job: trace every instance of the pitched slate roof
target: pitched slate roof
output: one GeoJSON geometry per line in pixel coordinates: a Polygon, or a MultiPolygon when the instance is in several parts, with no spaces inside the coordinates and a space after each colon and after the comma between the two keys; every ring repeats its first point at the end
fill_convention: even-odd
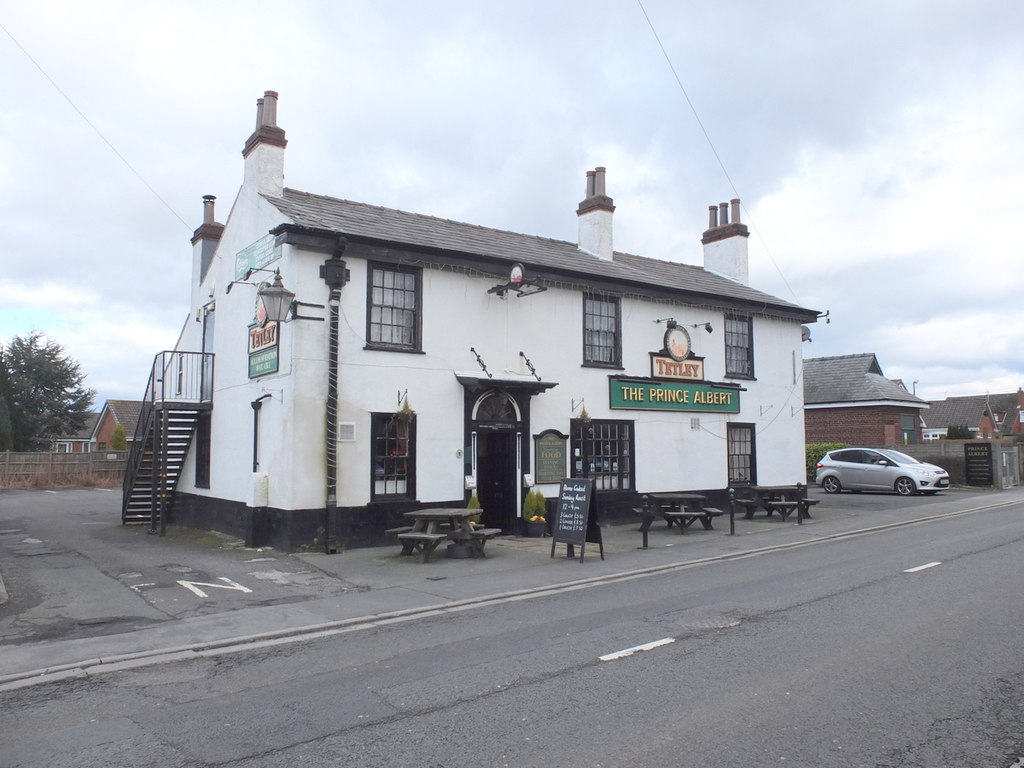
{"type": "Polygon", "coordinates": [[[111,412],[117,424],[123,426],[128,440],[132,439],[140,416],[143,403],[139,401],[117,400],[108,400],[106,406],[111,412]]]}
{"type": "Polygon", "coordinates": [[[884,376],[874,353],[850,355],[803,360],[804,398],[806,405],[823,404],[848,404],[862,402],[888,401],[914,407],[928,408],[927,402],[906,391],[902,386],[884,376]]]}
{"type": "Polygon", "coordinates": [[[84,441],[90,440],[94,428],[100,417],[100,412],[90,412],[86,414],[81,427],[71,435],[61,437],[56,439],[67,441],[67,440],[84,441]]]}
{"type": "Polygon", "coordinates": [[[721,300],[726,299],[770,308],[804,322],[814,321],[818,313],[772,296],[699,267],[616,252],[610,262],[580,250],[574,243],[521,234],[302,192],[285,188],[282,197],[264,197],[297,225],[341,233],[347,236],[433,249],[469,257],[480,256],[510,265],[521,261],[526,267],[582,277],[597,277],[620,283],[659,288],[721,300]]]}
{"type": "Polygon", "coordinates": [[[979,428],[983,416],[990,408],[994,414],[1005,413],[1004,423],[1000,425],[1002,432],[1008,433],[1017,422],[1017,393],[949,397],[940,401],[929,401],[930,409],[922,416],[928,429],[944,429],[950,426],[965,426],[974,430],[979,428]]]}

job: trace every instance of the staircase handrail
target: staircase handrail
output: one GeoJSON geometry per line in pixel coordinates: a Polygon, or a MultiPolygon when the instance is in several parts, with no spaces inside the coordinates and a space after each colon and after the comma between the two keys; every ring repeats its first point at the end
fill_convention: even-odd
{"type": "Polygon", "coordinates": [[[212,402],[213,353],[169,351],[157,353],[154,358],[134,433],[122,488],[124,510],[144,459],[147,443],[154,426],[154,413],[158,405],[177,404],[207,404],[212,402]]]}

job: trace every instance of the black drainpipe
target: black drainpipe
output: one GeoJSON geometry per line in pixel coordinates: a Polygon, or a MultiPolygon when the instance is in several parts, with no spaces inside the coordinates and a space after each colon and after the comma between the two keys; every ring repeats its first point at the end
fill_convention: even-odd
{"type": "Polygon", "coordinates": [[[329,312],[329,322],[328,389],[326,407],[326,440],[327,472],[325,522],[325,552],[330,555],[338,552],[337,531],[337,467],[336,444],[338,400],[338,365],[339,361],[338,338],[340,295],[342,287],[348,282],[349,272],[341,257],[345,250],[347,243],[344,237],[339,236],[332,256],[321,266],[320,275],[330,289],[328,304],[329,312]]]}
{"type": "Polygon", "coordinates": [[[259,431],[260,413],[264,400],[272,396],[266,393],[250,403],[253,410],[253,464],[252,469],[253,473],[258,472],[259,464],[259,431]]]}

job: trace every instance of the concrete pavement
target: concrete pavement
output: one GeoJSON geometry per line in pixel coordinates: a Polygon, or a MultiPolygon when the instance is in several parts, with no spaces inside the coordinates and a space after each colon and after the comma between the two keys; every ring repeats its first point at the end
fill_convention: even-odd
{"type": "MultiPolygon", "coordinates": [[[[1024,488],[997,492],[954,489],[930,499],[904,499],[890,495],[825,496],[813,488],[810,493],[823,501],[811,511],[815,518],[799,525],[758,514],[753,520],[736,519],[736,535],[729,535],[729,517],[717,518],[714,531],[690,530],[685,536],[656,524],[650,533],[650,548],[643,551],[637,524],[602,527],[605,560],[596,544],[587,543],[583,560],[566,558],[567,546],[559,544],[552,559],[550,538],[499,537],[488,543],[486,559],[447,559],[440,547],[430,563],[422,564],[419,557],[401,557],[397,545],[327,555],[316,553],[277,556],[291,562],[297,562],[356,588],[271,605],[238,603],[232,609],[164,621],[142,628],[91,637],[57,638],[0,645],[0,691],[68,677],[83,677],[126,668],[327,634],[336,634],[502,599],[522,599],[571,586],[578,588],[606,581],[821,542],[860,532],[1024,502],[1024,488]]],[[[186,538],[169,543],[173,547],[210,546],[186,538]]]]}

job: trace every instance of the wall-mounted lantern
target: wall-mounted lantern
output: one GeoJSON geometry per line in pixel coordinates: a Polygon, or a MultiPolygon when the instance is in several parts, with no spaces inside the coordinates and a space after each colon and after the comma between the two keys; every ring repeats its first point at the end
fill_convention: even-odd
{"type": "Polygon", "coordinates": [[[272,284],[262,283],[258,289],[258,295],[266,313],[268,321],[284,322],[291,313],[296,294],[284,287],[279,270],[274,273],[272,284]]]}

